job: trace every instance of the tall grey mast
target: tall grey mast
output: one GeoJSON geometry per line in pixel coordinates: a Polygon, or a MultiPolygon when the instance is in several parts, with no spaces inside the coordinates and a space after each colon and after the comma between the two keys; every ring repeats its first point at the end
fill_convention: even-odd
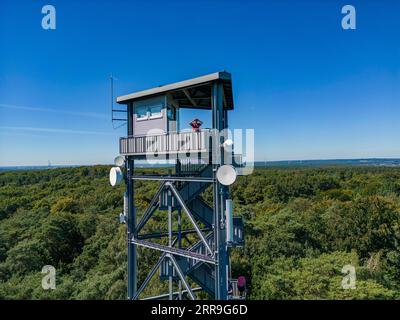
{"type": "MultiPolygon", "coordinates": [[[[116,102],[127,107],[127,137],[120,138],[120,153],[125,159],[125,169],[123,174],[126,185],[124,217],[122,221],[126,222],[128,242],[128,299],[140,299],[143,291],[158,270],[160,281],[168,281],[168,293],[153,298],[182,299],[186,298],[195,299],[198,291],[205,291],[210,298],[223,300],[236,297],[230,292],[236,281],[231,281],[231,275],[229,254],[230,248],[243,245],[243,222],[241,218],[233,216],[228,184],[219,176],[228,175],[240,164],[232,163],[233,153],[231,149],[225,147],[226,135],[223,130],[228,128],[228,111],[233,110],[233,101],[231,75],[225,71],[211,74],[118,97],[116,102]],[[179,130],[179,112],[183,108],[210,110],[212,127],[193,131],[179,130]],[[147,209],[139,215],[135,206],[135,180],[145,180],[159,181],[159,186],[147,209]],[[174,170],[168,174],[138,174],[135,168],[135,161],[145,159],[164,159],[174,164],[174,170]],[[138,246],[153,250],[161,256],[142,283],[138,284],[138,246]],[[144,227],[156,211],[165,213],[168,222],[166,232],[144,233],[144,227]],[[212,191],[212,204],[205,201],[201,195],[210,187],[212,191]]],[[[114,170],[112,174],[122,175],[122,171],[114,170]]]]}

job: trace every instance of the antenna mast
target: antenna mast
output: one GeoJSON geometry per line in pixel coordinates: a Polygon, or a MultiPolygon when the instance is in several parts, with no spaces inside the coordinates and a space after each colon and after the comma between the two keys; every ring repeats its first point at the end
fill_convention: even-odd
{"type": "Polygon", "coordinates": [[[114,109],[114,79],[119,80],[115,78],[111,72],[110,79],[110,83],[111,111],[111,117],[113,128],[113,129],[117,129],[121,127],[127,123],[127,110],[114,109]],[[115,122],[122,122],[122,123],[116,126],[115,127],[115,122]],[[119,114],[125,114],[125,117],[119,114]]]}
{"type": "Polygon", "coordinates": [[[113,75],[111,72],[110,79],[110,92],[111,102],[110,100],[111,106],[111,119],[113,119],[113,103],[114,99],[113,88],[113,75]]]}

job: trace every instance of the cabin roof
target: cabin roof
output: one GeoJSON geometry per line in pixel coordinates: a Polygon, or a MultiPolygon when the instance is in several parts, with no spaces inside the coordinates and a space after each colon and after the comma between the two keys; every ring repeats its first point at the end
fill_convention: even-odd
{"type": "Polygon", "coordinates": [[[211,108],[211,103],[212,83],[219,80],[223,83],[224,93],[223,99],[224,103],[224,108],[229,109],[233,109],[233,102],[231,78],[231,74],[227,72],[222,71],[174,83],[160,86],[145,90],[117,97],[117,103],[123,104],[127,104],[134,101],[159,95],[164,95],[168,94],[178,108],[186,108],[209,109],[211,108]]]}

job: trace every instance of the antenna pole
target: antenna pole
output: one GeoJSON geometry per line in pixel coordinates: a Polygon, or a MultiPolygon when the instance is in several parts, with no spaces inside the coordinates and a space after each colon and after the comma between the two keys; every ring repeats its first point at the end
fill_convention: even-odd
{"type": "Polygon", "coordinates": [[[113,102],[114,98],[113,91],[113,75],[111,72],[110,79],[110,90],[111,102],[110,100],[111,104],[111,119],[113,122],[113,102]]]}

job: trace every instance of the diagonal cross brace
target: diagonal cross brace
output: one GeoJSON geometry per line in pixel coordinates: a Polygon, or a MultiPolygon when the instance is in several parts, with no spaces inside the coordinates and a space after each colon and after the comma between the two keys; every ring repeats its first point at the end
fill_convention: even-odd
{"type": "Polygon", "coordinates": [[[148,208],[147,208],[138,224],[136,230],[137,235],[150,218],[156,209],[156,207],[159,196],[164,188],[165,186],[165,182],[162,182],[159,188],[154,196],[151,201],[148,208]]]}
{"type": "MultiPolygon", "coordinates": [[[[134,300],[136,300],[147,285],[155,273],[158,269],[165,258],[167,254],[167,252],[164,252],[160,257],[156,264],[154,266],[146,277],[145,279],[138,290],[137,290],[136,294],[133,299],[134,300]]],[[[172,243],[174,246],[178,239],[176,237],[172,243]]]]}
{"type": "Polygon", "coordinates": [[[144,281],[143,282],[141,286],[137,291],[135,296],[134,296],[133,300],[136,300],[147,285],[155,273],[158,269],[165,258],[167,254],[168,253],[163,253],[157,262],[151,270],[144,281]]]}
{"type": "Polygon", "coordinates": [[[190,286],[187,282],[185,278],[184,274],[180,268],[177,262],[173,256],[172,254],[167,254],[174,266],[176,271],[178,274],[181,280],[185,286],[188,292],[188,293],[192,300],[195,300],[196,298],[190,286]]]}
{"type": "Polygon", "coordinates": [[[212,250],[204,236],[196,222],[194,218],[179,192],[171,182],[167,182],[166,184],[171,190],[178,201],[189,218],[200,238],[204,244],[206,248],[210,253],[213,257],[213,253],[212,250]]]}

